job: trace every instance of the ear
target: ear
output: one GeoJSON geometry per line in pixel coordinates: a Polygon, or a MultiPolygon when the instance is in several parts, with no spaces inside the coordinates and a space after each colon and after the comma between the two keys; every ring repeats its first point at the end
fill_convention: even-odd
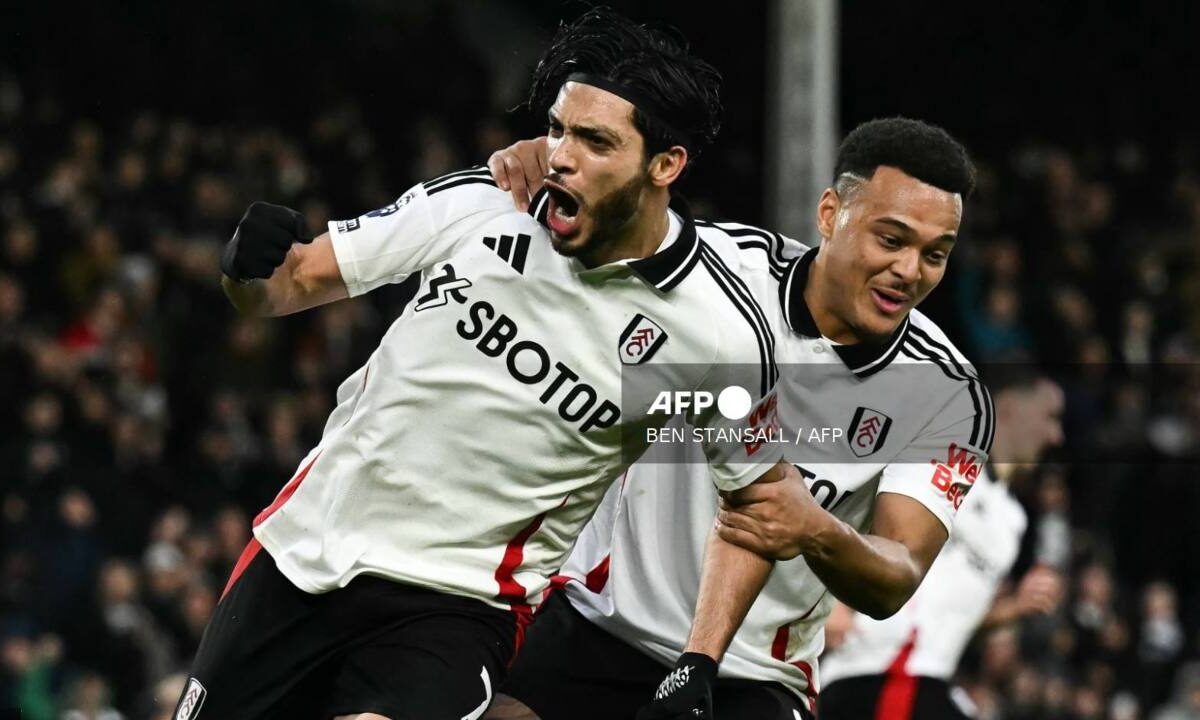
{"type": "Polygon", "coordinates": [[[682,173],[688,162],[688,154],[686,148],[679,145],[675,145],[666,150],[655,155],[651,158],[648,169],[648,173],[651,183],[658,187],[667,187],[676,181],[682,173]]]}
{"type": "Polygon", "coordinates": [[[836,221],[837,214],[841,207],[841,199],[833,188],[826,188],[819,199],[816,216],[817,231],[824,240],[829,240],[832,236],[836,221]]]}

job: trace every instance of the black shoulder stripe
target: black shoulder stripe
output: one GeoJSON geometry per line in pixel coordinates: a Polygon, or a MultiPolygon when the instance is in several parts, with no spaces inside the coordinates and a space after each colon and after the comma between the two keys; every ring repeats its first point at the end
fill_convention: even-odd
{"type": "Polygon", "coordinates": [[[990,431],[990,414],[981,396],[982,385],[976,378],[962,370],[961,366],[951,358],[945,357],[932,348],[922,344],[920,339],[915,335],[910,340],[912,346],[920,349],[926,354],[928,358],[939,364],[947,375],[952,377],[956,380],[966,382],[975,412],[970,440],[973,446],[980,448],[986,436],[990,431]],[[953,368],[948,363],[953,363],[953,368]]]}
{"type": "Polygon", "coordinates": [[[543,188],[531,199],[531,203],[528,210],[529,214],[534,217],[539,224],[545,225],[547,221],[549,208],[549,193],[543,188]]]}
{"type": "Polygon", "coordinates": [[[751,314],[738,300],[719,271],[714,268],[712,261],[706,257],[702,257],[701,262],[709,272],[710,275],[750,326],[755,335],[760,357],[760,385],[756,399],[765,396],[773,384],[771,373],[771,362],[769,358],[769,351],[766,346],[765,340],[753,319],[751,314]]]}
{"type": "Polygon", "coordinates": [[[991,430],[991,421],[990,412],[981,395],[982,385],[977,379],[954,367],[943,357],[933,349],[923,346],[915,335],[910,335],[905,341],[904,352],[915,359],[930,361],[937,365],[946,376],[952,380],[967,383],[968,389],[975,415],[972,424],[970,443],[977,448],[982,448],[987,437],[991,430]]]}
{"type": "Polygon", "coordinates": [[[940,350],[942,355],[961,373],[974,377],[978,377],[973,368],[969,371],[962,366],[954,356],[953,352],[943,344],[933,338],[924,330],[913,324],[910,330],[924,340],[927,345],[933,348],[940,350]]]}
{"type": "Polygon", "coordinates": [[[701,261],[709,272],[714,281],[744,318],[755,335],[760,355],[760,397],[766,395],[775,384],[777,377],[777,370],[774,358],[774,337],[762,311],[745,286],[723,263],[713,250],[701,241],[701,261]]]}
{"type": "MultiPolygon", "coordinates": [[[[965,379],[955,374],[940,358],[931,352],[920,347],[910,340],[905,342],[903,352],[910,357],[919,361],[932,362],[949,378],[956,381],[961,381],[965,379]]],[[[975,414],[972,424],[970,443],[975,447],[979,447],[979,436],[983,411],[973,389],[969,384],[968,388],[975,414]]]]}
{"type": "MultiPolygon", "coordinates": [[[[713,221],[697,221],[696,224],[715,229],[735,238],[754,238],[761,239],[762,243],[751,245],[763,250],[766,255],[773,272],[777,270],[781,275],[786,269],[788,262],[782,253],[783,239],[776,233],[772,233],[762,229],[748,226],[733,228],[724,226],[713,221]]],[[[740,247],[750,247],[744,246],[739,242],[740,247]]]]}
{"type": "MultiPolygon", "coordinates": [[[[751,239],[741,240],[736,243],[739,248],[744,250],[749,249],[761,249],[770,261],[770,250],[767,242],[757,238],[749,238],[751,239]]],[[[768,267],[770,274],[777,280],[782,280],[784,275],[784,271],[778,268],[775,263],[769,262],[768,267]]]]}
{"type": "Polygon", "coordinates": [[[936,365],[947,378],[954,381],[963,381],[964,379],[956,374],[944,363],[936,356],[916,345],[910,341],[905,341],[902,345],[901,349],[903,353],[913,359],[923,362],[931,362],[936,365]]]}
{"type": "Polygon", "coordinates": [[[481,176],[469,176],[462,178],[456,179],[440,185],[432,189],[427,188],[427,194],[430,195],[436,194],[442,191],[469,184],[479,184],[488,185],[492,187],[497,187],[495,182],[489,175],[485,177],[481,176]]]}
{"type": "Polygon", "coordinates": [[[964,367],[954,356],[953,352],[946,346],[933,338],[925,331],[913,325],[911,330],[929,346],[939,351],[967,379],[971,388],[983,397],[985,403],[984,434],[988,436],[994,435],[994,409],[990,405],[990,396],[984,384],[980,381],[979,376],[973,367],[964,367]]]}
{"type": "Polygon", "coordinates": [[[990,456],[996,430],[996,416],[994,402],[989,390],[985,384],[981,384],[981,389],[983,393],[986,407],[987,407],[990,421],[990,431],[988,432],[984,446],[980,448],[990,456]]]}
{"type": "Polygon", "coordinates": [[[483,174],[490,176],[490,173],[484,165],[449,173],[425,182],[423,184],[427,190],[433,189],[438,185],[459,178],[469,176],[477,176],[483,174]]]}
{"type": "Polygon", "coordinates": [[[715,263],[715,267],[722,272],[729,281],[733,284],[739,295],[752,311],[768,342],[768,347],[771,353],[772,365],[774,360],[774,353],[775,339],[766,315],[759,302],[755,298],[742,278],[732,271],[728,266],[712,248],[706,244],[701,244],[702,251],[715,263]]]}

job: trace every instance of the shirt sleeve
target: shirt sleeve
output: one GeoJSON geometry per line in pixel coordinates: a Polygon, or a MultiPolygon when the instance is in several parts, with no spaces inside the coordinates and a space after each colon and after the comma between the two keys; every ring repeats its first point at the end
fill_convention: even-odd
{"type": "Polygon", "coordinates": [[[416,185],[388,205],[355,218],[329,222],[328,229],[339,269],[350,296],[358,296],[386,284],[400,282],[410,275],[451,257],[479,225],[499,215],[516,211],[485,174],[485,171],[472,171],[464,178],[449,182],[442,179],[416,185]]]}
{"type": "Polygon", "coordinates": [[[727,420],[718,414],[710,417],[703,444],[704,453],[709,464],[711,480],[720,491],[732,491],[748,486],[768,471],[784,457],[783,446],[779,441],[780,431],[776,392],[772,391],[751,406],[749,413],[741,420],[727,420]]]}
{"type": "Polygon", "coordinates": [[[915,438],[900,456],[884,468],[878,487],[878,493],[888,492],[905,495],[918,501],[933,513],[950,532],[958,509],[983,470],[990,448],[972,444],[972,437],[981,437],[976,428],[978,423],[987,421],[987,417],[978,410],[965,389],[956,394],[922,433],[915,438]]]}

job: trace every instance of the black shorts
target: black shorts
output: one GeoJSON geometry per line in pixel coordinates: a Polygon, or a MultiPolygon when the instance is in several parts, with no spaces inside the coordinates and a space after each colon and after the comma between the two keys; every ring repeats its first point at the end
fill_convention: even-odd
{"type": "Polygon", "coordinates": [[[970,718],[951,697],[951,684],[943,680],[931,677],[887,675],[872,675],[846,678],[832,683],[823,689],[818,698],[818,712],[821,720],[966,720],[970,718]]]}
{"type": "MultiPolygon", "coordinates": [[[[651,700],[656,689],[670,668],[603,630],[583,617],[568,601],[565,593],[555,592],[539,610],[501,692],[516,698],[532,709],[543,720],[624,720],[633,718],[637,710],[651,700]]],[[[720,678],[714,685],[714,713],[722,720],[796,720],[796,713],[806,720],[811,720],[812,716],[797,697],[779,683],[720,678]]]]}
{"type": "Polygon", "coordinates": [[[260,550],[233,580],[204,633],[188,682],[173,718],[180,720],[257,720],[265,718],[326,720],[340,714],[375,712],[396,720],[457,720],[480,717],[506,673],[514,651],[518,624],[515,615],[478,601],[367,576],[357,577],[344,588],[319,595],[302,592],[281,574],[269,554],[260,550]]]}

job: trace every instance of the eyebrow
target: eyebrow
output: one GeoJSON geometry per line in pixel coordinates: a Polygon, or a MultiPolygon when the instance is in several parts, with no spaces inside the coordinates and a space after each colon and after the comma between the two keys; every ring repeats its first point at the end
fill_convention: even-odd
{"type": "Polygon", "coordinates": [[[615,146],[621,144],[621,139],[616,133],[606,128],[582,125],[577,124],[568,126],[564,125],[561,120],[555,115],[553,111],[549,111],[548,117],[550,124],[565,127],[575,134],[589,139],[605,141],[615,146]]]}
{"type": "MultiPolygon", "coordinates": [[[[907,224],[897,219],[889,217],[875,219],[875,222],[892,226],[896,228],[900,231],[907,234],[915,234],[915,231],[907,224]]],[[[952,233],[947,233],[935,238],[934,242],[943,241],[956,242],[957,238],[956,234],[952,233]]]]}

